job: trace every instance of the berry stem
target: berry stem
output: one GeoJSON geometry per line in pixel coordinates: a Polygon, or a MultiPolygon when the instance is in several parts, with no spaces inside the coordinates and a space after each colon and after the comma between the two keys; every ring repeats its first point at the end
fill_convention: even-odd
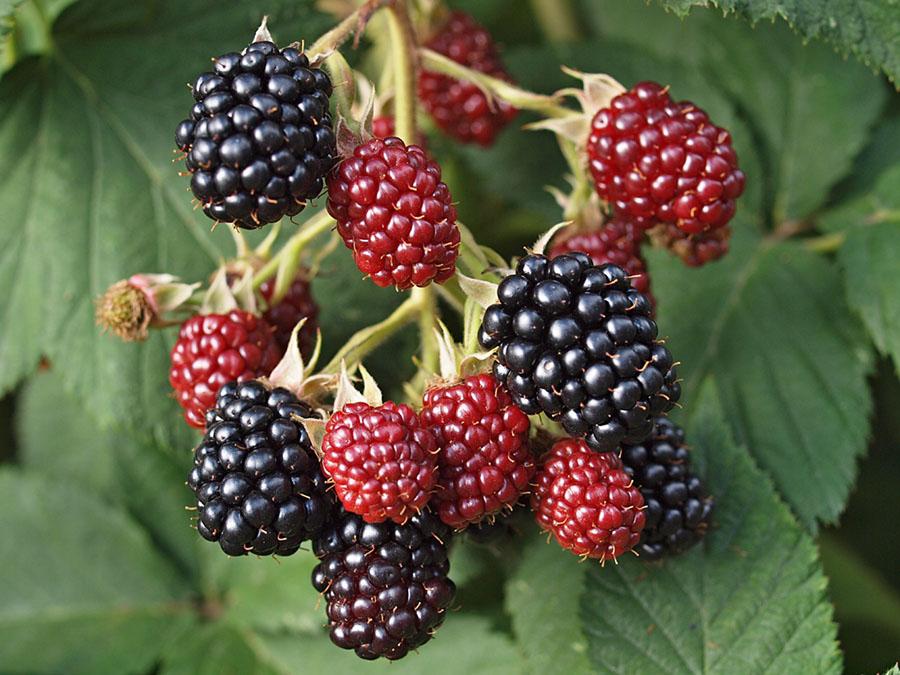
{"type": "Polygon", "coordinates": [[[426,299],[425,295],[413,293],[393,311],[386,319],[358,331],[352,336],[321,371],[322,374],[336,375],[340,373],[342,361],[349,370],[357,365],[370,353],[380,346],[402,328],[414,321],[423,310],[426,299]]]}
{"type": "Polygon", "coordinates": [[[834,232],[807,239],[804,244],[807,249],[817,253],[825,254],[829,253],[833,253],[840,249],[846,239],[846,232],[834,232]]]}
{"type": "Polygon", "coordinates": [[[547,117],[567,117],[576,114],[570,109],[559,105],[557,98],[527,91],[502,80],[470,69],[430,49],[420,47],[419,52],[422,67],[462,80],[471,82],[479,87],[490,97],[496,97],[517,108],[536,111],[547,117]]]}
{"type": "Polygon", "coordinates": [[[306,53],[311,60],[318,56],[324,58],[337,49],[353,35],[358,42],[359,37],[373,14],[382,7],[392,4],[396,0],[368,0],[333,28],[324,34],[307,49],[306,53]]]}
{"type": "Polygon", "coordinates": [[[319,236],[329,231],[334,225],[334,220],[326,211],[322,210],[305,222],[301,229],[289,239],[282,249],[263,266],[255,275],[253,281],[253,289],[259,289],[266,280],[276,274],[276,282],[270,304],[277,304],[284,296],[294,279],[299,268],[302,254],[308,245],[319,236]]]}
{"type": "Polygon", "coordinates": [[[412,31],[404,1],[397,1],[386,14],[390,38],[391,58],[395,89],[394,110],[396,135],[408,145],[415,143],[416,131],[416,99],[414,90],[417,70],[415,37],[412,31]]]}
{"type": "Polygon", "coordinates": [[[411,292],[411,298],[418,302],[421,307],[417,319],[420,334],[421,354],[421,368],[428,372],[434,373],[438,371],[439,361],[439,349],[435,334],[437,306],[435,293],[431,286],[414,288],[411,292]]]}
{"type": "Polygon", "coordinates": [[[557,43],[575,42],[583,38],[576,14],[569,0],[531,0],[532,9],[538,25],[549,42],[557,43]]]}

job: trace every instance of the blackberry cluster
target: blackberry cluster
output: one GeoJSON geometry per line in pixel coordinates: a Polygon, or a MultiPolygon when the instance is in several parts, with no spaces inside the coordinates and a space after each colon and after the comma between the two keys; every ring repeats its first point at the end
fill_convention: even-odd
{"type": "Polygon", "coordinates": [[[706,533],[714,506],[714,499],[706,494],[701,479],[691,472],[689,452],[684,443],[685,431],[666,418],[657,418],[651,437],[641,444],[624,446],[621,455],[625,470],[633,479],[644,499],[646,524],[639,544],[636,548],[644,559],[651,560],[683,552],[697,543],[706,533]]]}
{"type": "Polygon", "coordinates": [[[253,553],[259,555],[290,555],[297,551],[302,542],[316,536],[326,524],[334,508],[307,431],[297,418],[312,416],[312,410],[284,388],[269,389],[256,380],[242,383],[230,382],[220,389],[215,406],[207,412],[206,434],[194,452],[194,464],[187,481],[196,496],[199,516],[198,531],[208,541],[217,541],[225,554],[237,556],[253,553]]]}
{"type": "Polygon", "coordinates": [[[672,355],[657,337],[657,326],[650,316],[652,309],[649,299],[630,285],[625,271],[613,265],[594,266],[586,253],[577,252],[551,258],[532,254],[521,259],[514,274],[507,276],[498,287],[498,303],[486,309],[478,339],[485,348],[499,348],[494,369],[495,378],[506,384],[515,404],[528,414],[544,413],[560,422],[569,435],[584,438],[591,448],[599,452],[614,451],[621,442],[639,443],[651,433],[653,418],[670,410],[681,396],[672,355]]]}
{"type": "Polygon", "coordinates": [[[191,189],[209,218],[248,229],[254,229],[300,212],[309,200],[322,192],[325,176],[332,166],[336,152],[329,106],[332,85],[325,71],[310,66],[307,56],[291,46],[280,51],[272,42],[260,41],[249,45],[244,53],[230,52],[214,59],[214,72],[201,73],[192,88],[195,103],[189,118],[181,122],[176,129],[176,144],[186,153],[185,164],[191,175],[191,189]]]}
{"type": "Polygon", "coordinates": [[[455,586],[449,578],[448,544],[451,531],[429,512],[418,513],[401,526],[389,521],[373,524],[364,522],[361,517],[343,511],[328,529],[314,541],[314,549],[321,562],[313,571],[312,584],[326,598],[331,640],[339,647],[353,650],[363,659],[387,658],[394,661],[427,642],[442,622],[455,593],[455,586]]]}

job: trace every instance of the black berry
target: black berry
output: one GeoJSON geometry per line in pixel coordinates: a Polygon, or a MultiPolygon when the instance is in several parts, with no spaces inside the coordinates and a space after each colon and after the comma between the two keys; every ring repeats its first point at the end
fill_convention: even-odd
{"type": "Polygon", "coordinates": [[[657,328],[651,317],[652,306],[647,297],[632,287],[624,270],[612,264],[595,266],[586,254],[575,252],[551,258],[541,255],[529,255],[520,260],[515,273],[505,278],[498,287],[498,303],[487,309],[478,337],[485,348],[498,348],[494,376],[508,387],[516,405],[529,414],[543,412],[562,424],[568,434],[584,438],[592,449],[600,452],[615,451],[621,442],[638,443],[651,432],[653,418],[670,410],[681,396],[672,356],[657,338],[657,328]]]}
{"type": "Polygon", "coordinates": [[[244,54],[230,53],[215,59],[215,72],[201,73],[192,89],[195,103],[190,116],[176,127],[176,145],[185,152],[186,167],[192,175],[191,190],[210,218],[248,229],[254,229],[301,211],[309,200],[321,193],[325,176],[333,165],[336,151],[328,105],[332,87],[326,73],[310,66],[307,58],[294,48],[280,50],[269,41],[250,44],[244,54]]]}

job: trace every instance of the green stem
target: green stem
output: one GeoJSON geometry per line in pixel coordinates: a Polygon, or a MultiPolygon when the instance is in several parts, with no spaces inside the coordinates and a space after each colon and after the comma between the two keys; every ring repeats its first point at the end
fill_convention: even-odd
{"type": "Polygon", "coordinates": [[[341,363],[345,362],[348,369],[353,367],[402,328],[413,322],[423,310],[424,297],[413,293],[396,308],[392,314],[382,321],[362,329],[353,335],[322,370],[323,374],[337,375],[340,371],[341,363]]]}
{"type": "Polygon", "coordinates": [[[266,280],[277,274],[276,283],[270,304],[275,304],[284,296],[293,281],[300,266],[301,255],[309,244],[320,235],[329,231],[334,226],[334,220],[324,209],[305,222],[299,231],[291,237],[278,253],[274,256],[254,275],[253,284],[254,289],[259,289],[266,280]]]}
{"type": "Polygon", "coordinates": [[[310,58],[325,55],[341,46],[347,40],[354,35],[358,37],[372,15],[380,8],[393,3],[395,0],[368,0],[333,28],[324,34],[310,46],[305,51],[310,58]]]}
{"type": "Polygon", "coordinates": [[[410,299],[418,303],[420,307],[417,319],[420,336],[421,352],[420,356],[422,369],[428,372],[437,373],[439,366],[439,351],[436,337],[434,331],[436,327],[437,305],[435,293],[431,285],[412,290],[410,299]]]}
{"type": "Polygon", "coordinates": [[[804,245],[807,249],[817,253],[832,253],[840,249],[846,239],[846,232],[835,232],[811,238],[804,241],[804,245]]]}
{"type": "Polygon", "coordinates": [[[395,88],[394,111],[396,135],[409,145],[415,143],[416,129],[416,101],[414,88],[416,79],[415,43],[404,4],[402,0],[392,6],[386,15],[389,30],[392,67],[395,88]]]}
{"type": "Polygon", "coordinates": [[[458,79],[474,83],[489,95],[502,100],[517,108],[536,111],[547,117],[565,117],[577,114],[570,109],[560,105],[555,97],[538,94],[517,87],[505,81],[468,68],[438,53],[426,48],[419,48],[422,67],[458,79]]]}
{"type": "Polygon", "coordinates": [[[532,9],[539,27],[550,42],[555,43],[576,42],[582,38],[581,32],[576,14],[569,0],[531,0],[532,9]]]}

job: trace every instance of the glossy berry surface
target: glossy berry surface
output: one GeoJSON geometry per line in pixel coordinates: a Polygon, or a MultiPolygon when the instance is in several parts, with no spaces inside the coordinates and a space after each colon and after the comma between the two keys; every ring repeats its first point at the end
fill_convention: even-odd
{"type": "Polygon", "coordinates": [[[516,272],[503,279],[498,288],[498,303],[486,309],[478,337],[485,348],[497,348],[494,376],[507,387],[515,404],[528,414],[544,413],[560,423],[570,436],[583,437],[594,450],[601,452],[615,451],[621,442],[641,442],[651,431],[653,418],[671,409],[680,397],[680,386],[671,354],[657,337],[657,325],[650,317],[652,309],[649,298],[632,287],[623,268],[612,265],[593,265],[588,255],[578,252],[550,258],[533,254],[520,259],[516,272]]]}
{"type": "Polygon", "coordinates": [[[650,291],[650,278],[640,251],[643,234],[643,227],[622,216],[615,216],[609,220],[600,228],[579,231],[555,240],[549,254],[553,257],[567,253],[580,251],[589,255],[595,265],[610,264],[616,265],[625,270],[632,286],[650,299],[651,305],[655,306],[655,301],[650,291]]]}
{"type": "Polygon", "coordinates": [[[622,446],[621,457],[625,471],[633,478],[643,497],[646,507],[645,513],[646,523],[637,550],[643,559],[655,560],[664,556],[682,553],[700,541],[707,531],[715,501],[707,495],[701,479],[691,471],[690,454],[685,445],[685,432],[668,419],[660,418],[656,422],[652,435],[642,444],[622,446]]]}
{"type": "MultiPolygon", "coordinates": [[[[487,146],[491,145],[499,131],[515,117],[517,110],[502,101],[489,101],[485,94],[474,84],[431,71],[421,70],[418,82],[418,96],[440,129],[459,141],[487,146]]],[[[427,43],[427,47],[473,70],[507,81],[512,80],[501,62],[496,46],[490,33],[465,12],[451,12],[449,19],[427,43]]]]}
{"type": "Polygon", "coordinates": [[[529,485],[535,466],[528,448],[529,419],[514,403],[508,394],[489,373],[466,378],[458,384],[431,388],[425,393],[421,419],[434,435],[437,442],[438,479],[433,504],[443,522],[456,528],[462,528],[512,507],[529,485]]]}
{"type": "Polygon", "coordinates": [[[698,267],[717,260],[724,256],[728,251],[731,232],[728,226],[693,235],[686,234],[673,225],[663,224],[652,230],[650,236],[657,245],[667,249],[681,259],[687,266],[698,267]]]}
{"type": "MultiPolygon", "coordinates": [[[[282,353],[286,350],[293,330],[297,323],[303,319],[307,319],[298,335],[299,346],[302,354],[307,357],[315,346],[319,309],[312,295],[306,270],[301,270],[282,299],[274,305],[269,306],[263,314],[263,318],[273,327],[275,339],[282,353]]],[[[260,293],[267,302],[272,298],[276,279],[272,277],[264,282],[260,288],[260,293]]]]}
{"type": "Polygon", "coordinates": [[[421,512],[402,525],[390,522],[371,524],[352,514],[342,513],[328,530],[314,541],[314,550],[321,561],[312,574],[312,585],[324,595],[332,643],[344,649],[352,649],[363,659],[387,658],[394,661],[427,642],[442,623],[455,593],[455,586],[449,577],[448,547],[450,530],[429,512],[421,512]]]}
{"type": "Polygon", "coordinates": [[[653,82],[643,82],[613,99],[609,107],[600,109],[593,118],[587,145],[589,164],[598,194],[623,214],[638,218],[649,218],[676,225],[682,231],[693,234],[722,227],[730,221],[735,211],[735,201],[743,192],[745,177],[740,170],[729,132],[713,124],[705,112],[691,102],[672,102],[667,89],[653,82]]]}
{"type": "Polygon", "coordinates": [[[257,380],[243,383],[231,382],[221,387],[214,407],[207,412],[206,434],[194,451],[194,462],[187,481],[197,498],[198,532],[207,540],[217,542],[227,555],[289,555],[297,551],[301,543],[320,533],[336,507],[329,494],[307,431],[298,418],[313,416],[312,410],[284,388],[269,389],[257,380]]]}
{"type": "Polygon", "coordinates": [[[345,244],[352,251],[357,267],[380,287],[393,286],[399,289],[444,282],[454,274],[460,241],[460,235],[449,190],[441,180],[440,167],[418,146],[407,146],[398,137],[374,138],[357,146],[352,156],[345,158],[328,179],[328,212],[337,220],[337,229],[345,244]]]}
{"type": "Polygon", "coordinates": [[[545,456],[536,477],[531,503],[538,524],[553,535],[562,547],[577,555],[602,560],[613,560],[638,544],[645,522],[643,499],[615,453],[595,453],[581,440],[565,439],[557,442],[545,456]]]}
{"type": "Polygon", "coordinates": [[[281,354],[270,325],[263,319],[242,310],[234,310],[226,314],[195,315],[181,325],[177,340],[170,353],[169,381],[183,410],[186,421],[195,428],[204,429],[206,411],[215,404],[217,391],[227,382],[249,380],[262,376],[267,376],[279,361],[281,354]]]}
{"type": "Polygon", "coordinates": [[[300,212],[309,200],[321,193],[325,176],[333,165],[336,150],[329,107],[332,85],[326,73],[310,65],[306,56],[292,46],[279,51],[273,43],[262,41],[250,44],[243,53],[230,52],[214,59],[214,71],[201,73],[191,89],[195,102],[189,118],[182,121],[176,129],[176,144],[185,154],[185,165],[191,176],[191,189],[207,216],[218,222],[232,223],[241,228],[254,229],[300,212]]]}
{"type": "Polygon", "coordinates": [[[390,519],[398,523],[405,522],[425,506],[435,486],[436,478],[436,441],[409,406],[388,401],[377,408],[363,402],[346,404],[328,420],[322,445],[322,467],[334,485],[335,491],[342,504],[348,511],[362,516],[366,522],[379,522],[390,519]]]}

